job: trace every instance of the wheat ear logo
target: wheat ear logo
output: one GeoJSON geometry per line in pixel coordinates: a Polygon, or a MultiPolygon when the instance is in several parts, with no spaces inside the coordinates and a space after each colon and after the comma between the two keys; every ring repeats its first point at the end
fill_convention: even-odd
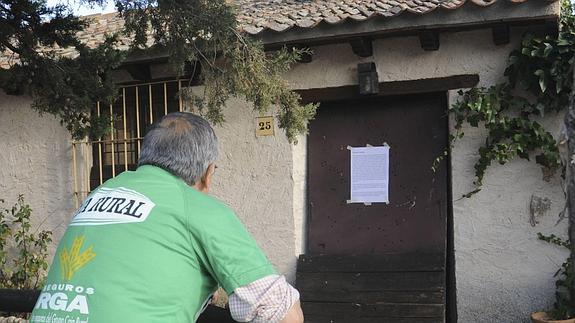
{"type": "Polygon", "coordinates": [[[83,236],[76,236],[73,241],[71,247],[69,250],[65,246],[59,256],[60,262],[62,279],[67,281],[71,280],[75,273],[94,258],[97,254],[93,252],[93,246],[90,246],[84,250],[85,251],[80,252],[84,243],[85,237],[83,236]]]}

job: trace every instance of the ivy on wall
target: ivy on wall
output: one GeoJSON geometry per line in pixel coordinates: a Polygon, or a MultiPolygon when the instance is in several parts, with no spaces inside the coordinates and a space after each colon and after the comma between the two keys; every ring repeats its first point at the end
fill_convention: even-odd
{"type": "Polygon", "coordinates": [[[528,160],[534,155],[537,163],[543,167],[544,178],[548,178],[562,166],[557,139],[536,120],[550,113],[558,113],[568,108],[573,80],[572,71],[575,54],[575,18],[571,3],[567,0],[562,0],[559,32],[555,35],[539,35],[531,32],[524,35],[519,49],[515,50],[510,54],[505,74],[505,82],[489,87],[476,87],[466,91],[459,91],[460,99],[450,107],[450,113],[454,116],[456,132],[450,136],[451,143],[464,136],[463,125],[467,124],[474,128],[484,127],[488,133],[485,142],[479,149],[479,158],[475,164],[475,190],[463,196],[468,197],[480,191],[486,171],[493,163],[505,164],[516,157],[528,160]]]}

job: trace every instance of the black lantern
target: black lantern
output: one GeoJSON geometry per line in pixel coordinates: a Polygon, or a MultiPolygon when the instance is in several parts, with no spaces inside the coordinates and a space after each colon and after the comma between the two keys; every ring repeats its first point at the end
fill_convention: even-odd
{"type": "Polygon", "coordinates": [[[378,76],[375,63],[373,61],[368,63],[362,63],[358,64],[358,75],[359,91],[361,95],[370,95],[377,94],[379,91],[378,76]]]}

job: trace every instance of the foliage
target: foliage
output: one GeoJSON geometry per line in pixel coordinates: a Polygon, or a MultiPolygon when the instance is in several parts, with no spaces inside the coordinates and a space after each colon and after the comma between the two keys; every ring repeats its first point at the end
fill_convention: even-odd
{"type": "Polygon", "coordinates": [[[506,81],[487,88],[481,87],[459,92],[461,97],[449,110],[454,115],[456,133],[450,138],[453,141],[463,137],[462,127],[465,122],[473,127],[482,127],[486,129],[487,135],[484,145],[478,149],[479,158],[475,165],[475,184],[477,188],[474,192],[479,192],[487,168],[494,162],[505,164],[516,157],[529,160],[531,155],[535,153],[535,161],[543,167],[545,174],[553,173],[562,166],[557,144],[551,133],[543,128],[537,120],[549,113],[556,113],[565,110],[569,104],[572,85],[572,72],[575,50],[575,19],[570,1],[564,0],[562,6],[560,29],[557,35],[540,35],[533,33],[528,33],[523,36],[520,48],[510,54],[507,67],[505,71],[506,81]]]}
{"type": "Polygon", "coordinates": [[[1,0],[0,7],[0,53],[10,57],[11,68],[6,70],[0,69],[0,87],[10,94],[27,93],[33,97],[33,108],[42,113],[49,113],[58,117],[75,138],[85,137],[91,130],[101,129],[104,122],[90,113],[95,101],[111,102],[117,92],[113,82],[108,76],[111,70],[119,65],[122,55],[114,46],[115,41],[113,37],[95,48],[90,48],[83,44],[76,38],[76,34],[86,26],[86,22],[72,15],[71,11],[64,4],[49,8],[44,1],[1,0]],[[76,59],[59,57],[57,48],[74,48],[78,55],[76,59]]]}
{"type": "MultiPolygon", "coordinates": [[[[553,306],[553,309],[546,312],[550,315],[551,319],[559,320],[571,318],[575,316],[575,308],[572,304],[570,290],[571,286],[575,283],[575,268],[573,267],[572,254],[562,264],[560,269],[554,274],[554,277],[559,277],[556,282],[556,300],[553,306]]],[[[538,239],[566,248],[570,251],[570,242],[562,239],[552,234],[548,236],[538,233],[538,239]]]]}
{"type": "MultiPolygon", "coordinates": [[[[23,289],[38,289],[43,283],[48,265],[47,260],[48,254],[47,249],[52,240],[50,231],[31,232],[31,226],[30,219],[32,211],[29,205],[25,203],[23,195],[19,195],[17,203],[10,208],[6,208],[0,207],[0,288],[23,289]]],[[[5,203],[1,199],[0,203],[5,203]]]]}
{"type": "MultiPolygon", "coordinates": [[[[181,96],[190,100],[201,114],[214,123],[224,122],[223,110],[226,100],[232,96],[242,96],[254,105],[254,109],[262,114],[275,105],[279,107],[279,123],[290,141],[295,141],[297,135],[306,132],[307,123],[315,114],[316,104],[301,105],[299,95],[292,91],[282,76],[305,51],[284,48],[273,53],[266,53],[261,43],[245,37],[237,31],[235,9],[224,0],[192,1],[115,0],[116,7],[125,21],[125,33],[131,37],[131,51],[152,49],[167,52],[172,63],[180,77],[190,70],[185,67],[192,65],[191,71],[201,71],[200,77],[204,87],[200,93],[182,91],[181,96]]],[[[8,71],[0,74],[0,87],[12,91],[24,89],[34,97],[34,108],[41,112],[47,112],[58,116],[77,139],[89,134],[96,138],[104,133],[109,122],[92,115],[90,111],[96,101],[112,102],[117,92],[109,75],[112,69],[118,67],[126,54],[116,50],[116,35],[111,36],[106,42],[95,48],[89,48],[76,39],[76,33],[86,27],[85,21],[73,16],[66,6],[47,7],[44,0],[0,0],[0,29],[7,27],[9,32],[0,34],[0,51],[8,50],[19,55],[20,60],[8,71]],[[75,59],[61,58],[52,50],[54,43],[61,47],[74,47],[79,54],[75,59]]],[[[80,0],[86,5],[101,5],[103,0],[80,0]]]]}
{"type": "MultiPolygon", "coordinates": [[[[39,289],[43,284],[45,279],[48,266],[47,260],[48,254],[47,250],[48,246],[52,241],[50,231],[31,232],[31,226],[30,219],[32,211],[29,205],[25,203],[23,195],[19,195],[16,203],[11,208],[5,208],[0,206],[0,288],[15,289],[39,289]]],[[[29,317],[28,313],[0,313],[0,315],[10,316],[13,315],[20,317],[29,317]]],[[[5,203],[1,199],[0,204],[5,203]]]]}

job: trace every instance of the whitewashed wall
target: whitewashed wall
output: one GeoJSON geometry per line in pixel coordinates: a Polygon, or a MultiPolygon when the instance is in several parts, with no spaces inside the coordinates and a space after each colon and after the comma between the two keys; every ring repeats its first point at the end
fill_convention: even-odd
{"type": "MultiPolygon", "coordinates": [[[[541,179],[541,172],[535,164],[517,160],[506,166],[494,166],[487,173],[483,190],[472,198],[454,201],[456,268],[459,322],[525,322],[529,312],[548,307],[552,301],[554,287],[552,275],[566,257],[566,253],[536,239],[536,232],[566,234],[567,220],[555,225],[558,213],[563,204],[563,196],[557,179],[548,184],[541,179]],[[529,201],[532,194],[551,199],[552,207],[535,228],[529,225],[529,201]]],[[[227,123],[216,128],[220,141],[221,155],[213,192],[233,207],[279,270],[293,279],[296,256],[302,252],[305,241],[305,174],[306,154],[305,139],[296,146],[289,145],[278,128],[274,137],[255,137],[255,115],[241,100],[232,100],[226,112],[227,123]]],[[[482,85],[492,84],[501,79],[508,54],[517,44],[522,30],[513,30],[512,43],[504,46],[493,46],[490,30],[441,35],[441,48],[434,52],[423,52],[416,37],[378,40],[374,45],[374,58],[360,59],[353,54],[348,44],[316,47],[313,63],[296,65],[288,75],[294,88],[304,89],[356,84],[356,63],[375,60],[381,81],[404,80],[479,73],[482,85]]],[[[0,197],[14,202],[18,193],[24,193],[35,211],[35,222],[55,231],[57,241],[74,208],[70,141],[68,133],[50,116],[41,117],[29,108],[29,99],[0,94],[0,197]]],[[[454,200],[472,188],[474,162],[484,134],[473,129],[464,129],[467,136],[456,144],[452,157],[452,183],[454,200]]],[[[558,131],[562,116],[552,116],[545,120],[554,132],[558,131]]],[[[457,99],[453,90],[451,100],[457,99]]]]}
{"type": "MultiPolygon", "coordinates": [[[[32,222],[44,230],[52,230],[54,241],[59,241],[74,210],[74,205],[72,177],[72,160],[70,138],[68,133],[55,118],[49,115],[41,116],[30,108],[31,99],[23,96],[9,96],[0,90],[0,199],[5,199],[4,207],[10,207],[16,202],[18,194],[23,194],[26,201],[33,209],[32,222]]],[[[49,252],[54,251],[54,244],[49,252]]]]}
{"type": "Polygon", "coordinates": [[[296,257],[294,241],[294,226],[292,214],[292,190],[293,182],[291,176],[292,165],[291,150],[286,138],[278,131],[276,122],[275,136],[255,137],[257,114],[252,112],[251,106],[240,100],[229,100],[225,114],[226,122],[220,126],[214,127],[219,140],[220,153],[212,193],[232,207],[248,229],[255,237],[259,244],[278,271],[286,275],[288,279],[294,280],[296,257]]]}
{"type": "MultiPolygon", "coordinates": [[[[567,256],[566,252],[537,239],[536,232],[566,236],[567,220],[555,225],[564,202],[562,190],[558,178],[548,183],[542,180],[541,169],[533,163],[517,160],[505,166],[493,165],[486,174],[483,190],[470,199],[458,199],[473,189],[474,164],[477,159],[477,149],[484,140],[484,133],[465,126],[466,138],[457,142],[452,155],[452,178],[457,291],[459,322],[527,322],[530,312],[547,308],[553,303],[554,283],[553,274],[567,256]],[[537,227],[531,227],[529,220],[529,203],[532,194],[551,199],[551,209],[539,221],[537,227]]],[[[481,86],[488,86],[502,80],[508,54],[516,47],[523,30],[512,29],[512,44],[495,47],[489,30],[444,34],[440,37],[441,46],[438,51],[428,52],[422,50],[417,37],[378,40],[374,44],[374,57],[361,59],[353,54],[348,44],[335,45],[313,48],[315,55],[312,63],[298,65],[288,75],[293,85],[299,89],[352,85],[357,83],[357,63],[371,60],[376,63],[380,81],[395,81],[448,76],[460,74],[479,74],[481,86]]],[[[296,223],[303,222],[305,206],[305,192],[298,185],[294,189],[294,206],[296,223]]],[[[296,146],[293,150],[294,170],[305,167],[305,149],[296,146]]],[[[554,134],[559,132],[562,116],[549,116],[544,122],[554,134]]],[[[294,171],[294,182],[299,183],[305,180],[305,173],[294,171]]],[[[457,99],[457,91],[450,91],[451,104],[457,99]]],[[[295,234],[303,234],[297,228],[295,234]]]]}

